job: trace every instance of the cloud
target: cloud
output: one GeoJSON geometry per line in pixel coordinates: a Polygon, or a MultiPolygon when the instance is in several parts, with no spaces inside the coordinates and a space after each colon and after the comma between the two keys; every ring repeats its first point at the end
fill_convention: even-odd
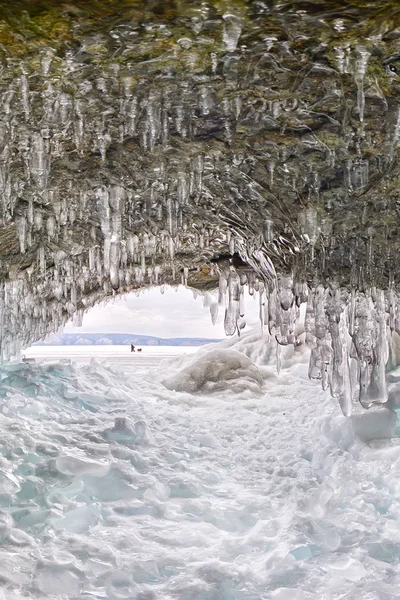
{"type": "MultiPolygon", "coordinates": [[[[83,326],[79,328],[73,326],[71,321],[65,328],[65,332],[88,333],[131,333],[157,336],[162,337],[196,337],[219,338],[225,337],[223,325],[225,308],[220,306],[216,326],[212,325],[209,308],[203,305],[205,301],[200,294],[195,300],[192,290],[180,286],[175,288],[167,287],[162,295],[159,288],[146,289],[138,295],[132,293],[117,297],[106,304],[98,305],[87,311],[83,319],[83,326]]],[[[258,302],[246,295],[246,320],[253,324],[258,322],[258,302]]],[[[213,300],[217,300],[216,295],[213,300]]]]}

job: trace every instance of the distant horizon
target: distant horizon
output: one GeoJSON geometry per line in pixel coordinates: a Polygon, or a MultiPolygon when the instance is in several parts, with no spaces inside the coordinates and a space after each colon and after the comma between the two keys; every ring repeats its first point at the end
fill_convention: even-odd
{"type": "Polygon", "coordinates": [[[52,334],[45,339],[34,343],[33,346],[76,346],[95,345],[99,346],[116,345],[131,345],[129,344],[148,346],[185,346],[202,345],[220,342],[221,338],[205,338],[196,336],[184,337],[164,337],[149,335],[130,333],[119,333],[97,332],[95,333],[83,332],[71,333],[52,334]]]}
{"type": "MultiPolygon", "coordinates": [[[[151,338],[158,339],[212,339],[208,337],[194,336],[155,336],[155,335],[130,332],[125,333],[117,332],[109,332],[105,331],[99,332],[82,331],[81,333],[69,332],[57,334],[58,333],[53,333],[48,336],[48,338],[53,337],[68,337],[77,336],[81,337],[86,336],[130,336],[151,338]]],[[[215,338],[215,341],[221,341],[222,338],[215,338]]]]}

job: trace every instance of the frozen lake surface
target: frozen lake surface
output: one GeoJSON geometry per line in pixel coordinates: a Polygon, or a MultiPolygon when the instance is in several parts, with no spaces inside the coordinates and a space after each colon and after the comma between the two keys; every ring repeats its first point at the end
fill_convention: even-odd
{"type": "Polygon", "coordinates": [[[142,355],[132,355],[126,347],[35,347],[24,353],[40,362],[3,366],[0,405],[1,444],[0,459],[1,600],[23,598],[90,600],[387,600],[398,598],[400,582],[400,445],[396,427],[396,413],[385,409],[356,415],[350,420],[342,416],[338,404],[307,378],[308,351],[300,347],[283,354],[281,372],[277,376],[269,345],[256,332],[237,340],[228,340],[214,347],[195,348],[145,348],[142,355]]]}
{"type": "Polygon", "coordinates": [[[34,346],[24,351],[23,355],[29,358],[34,358],[39,361],[44,361],[47,363],[57,360],[69,359],[80,364],[87,364],[93,359],[103,361],[105,360],[114,364],[123,364],[134,368],[138,367],[151,366],[156,367],[163,359],[174,356],[185,354],[191,354],[197,352],[200,347],[182,346],[143,346],[141,352],[136,351],[132,353],[129,346],[110,345],[98,346],[94,345],[90,346],[34,346]]]}

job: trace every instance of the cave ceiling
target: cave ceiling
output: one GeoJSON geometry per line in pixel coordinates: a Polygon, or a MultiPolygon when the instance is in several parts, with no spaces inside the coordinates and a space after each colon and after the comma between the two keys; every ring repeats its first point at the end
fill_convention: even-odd
{"type": "Polygon", "coordinates": [[[394,289],[399,281],[400,12],[397,1],[309,1],[297,2],[225,0],[202,2],[187,0],[73,0],[64,3],[53,0],[0,2],[0,267],[3,345],[17,339],[23,345],[44,335],[101,298],[144,286],[183,282],[203,291],[218,286],[219,271],[227,268],[270,287],[281,279],[300,286],[316,289],[319,285],[349,290],[394,289]]]}

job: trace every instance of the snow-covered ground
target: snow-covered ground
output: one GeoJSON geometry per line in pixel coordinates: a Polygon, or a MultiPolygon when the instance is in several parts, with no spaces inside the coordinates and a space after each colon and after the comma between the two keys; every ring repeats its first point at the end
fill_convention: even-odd
{"type": "MultiPolygon", "coordinates": [[[[68,361],[18,364],[1,367],[0,410],[1,443],[0,466],[0,599],[37,598],[95,600],[387,600],[400,598],[400,438],[396,437],[396,413],[383,409],[356,414],[351,420],[343,417],[337,403],[307,378],[308,352],[303,346],[283,352],[280,375],[275,373],[274,351],[257,331],[187,356],[141,358],[141,364],[129,356],[108,355],[107,362],[88,362],[89,353],[70,365],[68,361]]],[[[52,360],[58,355],[48,348],[52,360]]]]}

